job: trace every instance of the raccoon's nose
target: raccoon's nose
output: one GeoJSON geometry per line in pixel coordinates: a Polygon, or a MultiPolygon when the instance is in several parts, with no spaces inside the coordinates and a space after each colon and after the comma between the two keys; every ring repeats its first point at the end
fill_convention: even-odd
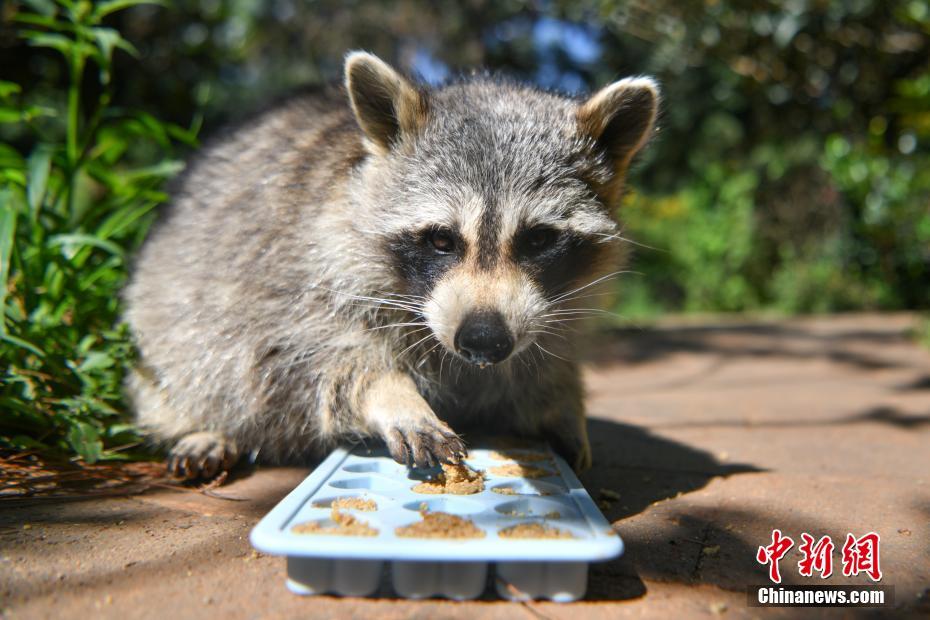
{"type": "Polygon", "coordinates": [[[463,320],[454,337],[454,345],[457,352],[470,362],[481,365],[497,363],[507,358],[513,350],[514,342],[509,330],[502,315],[497,312],[482,311],[470,314],[463,320]]]}

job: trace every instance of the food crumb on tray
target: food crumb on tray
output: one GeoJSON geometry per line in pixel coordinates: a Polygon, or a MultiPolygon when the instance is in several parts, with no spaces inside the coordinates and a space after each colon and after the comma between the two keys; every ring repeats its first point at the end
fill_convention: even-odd
{"type": "Polygon", "coordinates": [[[334,525],[324,525],[316,521],[311,521],[295,525],[291,528],[291,532],[295,534],[318,535],[363,536],[373,537],[377,535],[378,531],[367,524],[346,513],[341,512],[334,507],[330,515],[334,525]]]}
{"type": "Polygon", "coordinates": [[[464,464],[450,464],[442,463],[442,471],[435,479],[424,481],[411,488],[413,492],[424,494],[440,494],[469,495],[478,493],[484,490],[484,478],[482,472],[473,470],[464,464]]]}
{"type": "Polygon", "coordinates": [[[479,528],[469,519],[443,512],[433,512],[421,511],[422,520],[409,525],[396,528],[395,532],[398,537],[413,538],[432,538],[465,539],[481,538],[485,537],[485,532],[479,528]]]}
{"type": "Polygon", "coordinates": [[[554,472],[545,468],[527,465],[517,464],[509,464],[490,468],[489,467],[488,472],[494,475],[505,477],[542,478],[553,476],[554,472]]]}
{"type": "Polygon", "coordinates": [[[570,532],[538,523],[519,523],[505,528],[498,532],[501,538],[573,538],[576,536],[570,532]]]}
{"type": "Polygon", "coordinates": [[[523,539],[571,539],[576,537],[570,532],[538,523],[522,523],[499,530],[499,536],[504,538],[523,539]]]}
{"type": "Polygon", "coordinates": [[[544,491],[539,491],[536,493],[521,493],[516,489],[512,487],[508,486],[500,486],[496,487],[492,487],[492,491],[499,494],[504,495],[535,495],[544,496],[551,495],[551,493],[544,491]]]}
{"type": "Polygon", "coordinates": [[[542,452],[532,451],[520,451],[511,449],[507,450],[492,451],[488,454],[491,459],[503,461],[532,462],[544,461],[549,459],[550,455],[542,452]]]}
{"type": "MultiPolygon", "coordinates": [[[[508,511],[501,513],[508,516],[518,518],[524,518],[532,516],[537,516],[530,512],[522,512],[515,510],[508,511]]],[[[561,519],[561,513],[557,511],[551,511],[544,514],[542,518],[549,519],[561,519]]]]}
{"type": "Polygon", "coordinates": [[[377,510],[377,503],[373,500],[360,497],[341,497],[334,500],[329,504],[321,503],[315,503],[311,506],[315,508],[325,508],[329,507],[334,509],[351,510],[355,510],[367,512],[373,512],[377,510]]]}

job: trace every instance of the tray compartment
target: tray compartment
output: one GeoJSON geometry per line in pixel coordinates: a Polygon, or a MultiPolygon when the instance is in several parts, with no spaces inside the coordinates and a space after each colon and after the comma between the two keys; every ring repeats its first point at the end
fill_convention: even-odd
{"type": "Polygon", "coordinates": [[[587,585],[588,562],[501,562],[496,565],[496,590],[501,597],[510,600],[520,601],[546,598],[556,602],[570,602],[584,597],[587,585]]]}
{"type": "Polygon", "coordinates": [[[287,586],[290,591],[302,595],[313,595],[329,593],[347,596],[369,596],[377,590],[380,583],[384,562],[380,560],[355,560],[299,557],[289,556],[287,560],[287,586]]]}
{"type": "Polygon", "coordinates": [[[491,458],[491,448],[476,445],[471,448],[467,464],[485,473],[485,490],[469,495],[414,493],[413,485],[437,474],[439,470],[410,470],[392,461],[384,450],[337,449],[255,527],[250,538],[257,550],[288,557],[288,589],[299,594],[373,595],[386,585],[383,576],[385,564],[391,567],[389,582],[398,596],[411,598],[442,597],[460,601],[480,597],[486,588],[489,570],[497,570],[497,591],[507,599],[536,598],[567,602],[584,597],[589,563],[611,559],[621,553],[624,546],[567,464],[546,446],[524,448],[547,454],[547,459],[526,463],[553,471],[547,478],[523,479],[495,474],[490,468],[515,462],[491,458]],[[291,531],[292,526],[309,521],[329,523],[332,500],[343,497],[357,497],[374,500],[378,507],[374,512],[340,508],[377,531],[375,536],[296,534],[291,531]],[[395,529],[421,520],[418,513],[423,504],[431,512],[442,512],[466,518],[486,534],[481,538],[409,538],[396,536],[395,529]],[[504,538],[498,535],[502,529],[523,523],[538,524],[573,533],[573,539],[504,538]],[[508,488],[509,494],[496,493],[494,488],[508,488]]]}
{"type": "Polygon", "coordinates": [[[395,591],[399,596],[416,599],[434,597],[443,597],[455,600],[469,600],[479,597],[486,587],[488,564],[484,562],[416,562],[394,561],[392,565],[392,584],[395,591]]]}

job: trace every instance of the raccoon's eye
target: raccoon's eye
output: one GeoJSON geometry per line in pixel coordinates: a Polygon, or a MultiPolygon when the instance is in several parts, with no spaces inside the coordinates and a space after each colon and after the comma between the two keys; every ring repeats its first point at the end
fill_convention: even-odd
{"type": "Polygon", "coordinates": [[[521,241],[523,246],[532,253],[541,252],[550,246],[556,239],[558,235],[557,231],[551,227],[540,226],[531,229],[523,233],[521,241]]]}
{"type": "Polygon", "coordinates": [[[438,251],[442,253],[450,253],[456,250],[456,244],[454,234],[450,230],[443,228],[438,228],[432,230],[429,234],[428,238],[431,245],[438,251]]]}

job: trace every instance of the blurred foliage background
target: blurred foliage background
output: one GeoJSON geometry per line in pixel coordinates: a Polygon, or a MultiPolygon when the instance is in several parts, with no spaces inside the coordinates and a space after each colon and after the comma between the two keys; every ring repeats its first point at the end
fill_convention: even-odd
{"type": "Polygon", "coordinates": [[[127,261],[164,199],[163,183],[182,167],[183,157],[205,136],[299,86],[337,81],[347,49],[369,49],[425,82],[438,83],[476,66],[567,92],[578,94],[630,73],[658,76],[664,90],[661,131],[631,176],[630,190],[619,212],[627,235],[638,242],[632,268],[642,274],[622,281],[618,313],[635,319],[670,312],[813,312],[930,308],[930,4],[925,0],[768,0],[408,1],[192,0],[181,2],[35,0],[3,3],[0,13],[0,270],[4,282],[3,385],[0,446],[74,451],[87,460],[131,457],[138,438],[125,423],[118,385],[133,353],[125,330],[116,324],[127,261]]]}

